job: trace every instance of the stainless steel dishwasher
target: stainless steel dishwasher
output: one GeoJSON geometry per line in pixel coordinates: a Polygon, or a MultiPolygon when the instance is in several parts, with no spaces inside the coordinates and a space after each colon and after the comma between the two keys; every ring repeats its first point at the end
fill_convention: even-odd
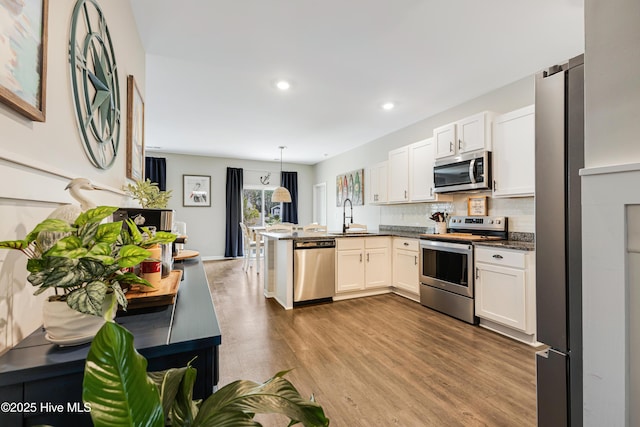
{"type": "Polygon", "coordinates": [[[331,300],[335,293],[335,239],[322,239],[320,240],[306,240],[294,241],[294,278],[293,285],[294,305],[310,301],[319,302],[322,300],[327,301],[331,300]]]}

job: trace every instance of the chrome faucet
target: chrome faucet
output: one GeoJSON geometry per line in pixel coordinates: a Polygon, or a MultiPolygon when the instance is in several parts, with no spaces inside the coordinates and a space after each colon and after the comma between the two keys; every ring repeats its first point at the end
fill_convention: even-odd
{"type": "Polygon", "coordinates": [[[346,220],[347,219],[346,212],[346,203],[349,202],[350,208],[350,215],[348,218],[350,219],[350,223],[353,223],[353,210],[352,201],[348,198],[346,198],[343,203],[343,230],[342,228],[343,233],[347,233],[346,232],[349,227],[346,220]]]}

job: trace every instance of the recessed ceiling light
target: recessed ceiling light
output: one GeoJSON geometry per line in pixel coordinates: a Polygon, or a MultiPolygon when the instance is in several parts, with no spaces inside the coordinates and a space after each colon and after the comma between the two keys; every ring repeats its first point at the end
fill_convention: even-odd
{"type": "Polygon", "coordinates": [[[289,82],[285,80],[280,80],[276,82],[276,87],[279,89],[284,91],[289,89],[291,86],[289,82]]]}
{"type": "Polygon", "coordinates": [[[391,102],[388,102],[381,105],[382,109],[387,110],[392,110],[395,106],[395,104],[391,102]]]}

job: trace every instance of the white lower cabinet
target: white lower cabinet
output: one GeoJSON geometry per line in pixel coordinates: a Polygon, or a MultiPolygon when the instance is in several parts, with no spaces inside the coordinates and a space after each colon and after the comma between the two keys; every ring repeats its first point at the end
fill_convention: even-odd
{"type": "Polygon", "coordinates": [[[336,264],[336,293],[341,293],[386,287],[390,285],[391,260],[390,253],[390,237],[369,237],[365,238],[347,237],[337,239],[336,264]]]}
{"type": "Polygon", "coordinates": [[[417,239],[396,238],[393,239],[393,286],[415,294],[419,294],[419,264],[418,260],[419,252],[419,243],[417,239]]]}
{"type": "Polygon", "coordinates": [[[475,250],[475,308],[477,317],[484,319],[503,325],[528,335],[535,335],[535,264],[535,256],[533,251],[523,251],[508,249],[497,249],[477,246],[475,250]]]}

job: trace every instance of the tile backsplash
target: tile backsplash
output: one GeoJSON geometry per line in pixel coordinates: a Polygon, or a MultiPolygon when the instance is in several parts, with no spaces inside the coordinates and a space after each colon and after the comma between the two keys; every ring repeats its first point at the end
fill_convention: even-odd
{"type": "MultiPolygon", "coordinates": [[[[431,227],[435,224],[429,217],[436,212],[444,212],[450,215],[467,215],[467,201],[470,194],[455,194],[452,202],[419,203],[411,204],[385,205],[381,206],[380,219],[381,224],[405,226],[431,227]]],[[[489,216],[504,216],[509,218],[509,231],[531,233],[535,232],[534,197],[512,198],[496,199],[489,197],[487,200],[489,216]]]]}

